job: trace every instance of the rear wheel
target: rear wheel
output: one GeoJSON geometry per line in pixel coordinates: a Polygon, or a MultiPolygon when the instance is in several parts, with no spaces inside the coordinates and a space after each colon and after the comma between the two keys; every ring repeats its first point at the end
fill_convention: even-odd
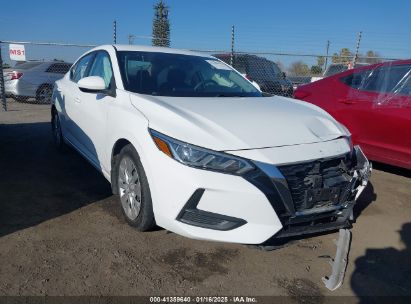
{"type": "Polygon", "coordinates": [[[132,226],[136,228],[140,231],[145,231],[150,230],[155,227],[155,223],[149,186],[146,175],[138,154],[132,145],[129,144],[122,148],[119,154],[114,158],[114,171],[113,178],[115,183],[116,191],[118,195],[120,205],[124,216],[127,222],[132,226]]]}
{"type": "Polygon", "coordinates": [[[52,93],[52,88],[50,84],[42,84],[38,89],[36,93],[36,100],[38,103],[49,104],[51,103],[52,93]]]}

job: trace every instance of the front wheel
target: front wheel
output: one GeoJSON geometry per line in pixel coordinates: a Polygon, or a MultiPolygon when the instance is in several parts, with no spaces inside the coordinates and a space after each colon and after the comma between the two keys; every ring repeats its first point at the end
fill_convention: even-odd
{"type": "Polygon", "coordinates": [[[148,231],[155,227],[155,223],[150,190],[146,175],[138,154],[131,144],[125,146],[115,158],[114,161],[114,172],[113,177],[115,184],[116,190],[123,214],[128,224],[136,228],[140,231],[148,231]]]}

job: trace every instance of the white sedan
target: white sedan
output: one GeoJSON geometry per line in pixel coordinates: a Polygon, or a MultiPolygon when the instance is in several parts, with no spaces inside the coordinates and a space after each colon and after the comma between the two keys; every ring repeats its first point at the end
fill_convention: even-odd
{"type": "Polygon", "coordinates": [[[349,226],[355,201],[367,182],[370,170],[370,165],[359,147],[352,147],[349,131],[324,111],[310,104],[279,96],[266,97],[238,72],[214,57],[183,50],[138,46],[109,45],[95,48],[83,55],[63,78],[55,83],[52,100],[52,118],[53,136],[58,149],[67,144],[75,148],[111,183],[113,192],[117,196],[127,222],[142,232],[151,229],[156,225],[185,236],[200,239],[253,244],[260,244],[271,238],[278,239],[336,229],[349,226]]]}

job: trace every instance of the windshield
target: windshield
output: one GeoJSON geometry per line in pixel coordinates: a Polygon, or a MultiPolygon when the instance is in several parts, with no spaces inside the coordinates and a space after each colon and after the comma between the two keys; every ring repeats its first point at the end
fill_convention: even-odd
{"type": "Polygon", "coordinates": [[[249,63],[249,73],[252,79],[264,81],[275,81],[282,77],[282,72],[277,65],[273,62],[263,59],[251,59],[249,63]]]}
{"type": "Polygon", "coordinates": [[[127,51],[118,51],[118,59],[125,89],[132,92],[151,95],[164,96],[195,97],[219,97],[242,96],[240,97],[262,96],[261,92],[257,90],[254,86],[227,65],[213,58],[187,55],[151,52],[127,51]]]}

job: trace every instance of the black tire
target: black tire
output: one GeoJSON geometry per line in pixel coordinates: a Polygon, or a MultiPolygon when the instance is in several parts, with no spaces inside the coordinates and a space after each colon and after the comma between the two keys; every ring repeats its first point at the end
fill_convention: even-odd
{"type": "Polygon", "coordinates": [[[53,141],[57,150],[62,151],[66,150],[65,149],[65,145],[61,128],[60,119],[56,110],[54,109],[53,108],[52,113],[51,125],[53,141]]]}
{"type": "MultiPolygon", "coordinates": [[[[121,149],[120,153],[114,156],[113,163],[112,185],[113,191],[117,196],[120,207],[127,223],[140,231],[147,231],[151,230],[155,227],[155,223],[150,190],[146,175],[144,169],[137,152],[131,144],[128,144],[121,149]],[[131,217],[127,211],[131,209],[124,206],[125,205],[124,198],[126,195],[123,187],[127,187],[126,183],[122,183],[122,170],[121,165],[131,160],[135,167],[133,168],[136,170],[131,173],[131,177],[133,177],[133,173],[137,174],[140,186],[135,188],[140,188],[140,202],[138,202],[138,195],[133,197],[136,199],[135,203],[140,204],[139,210],[136,217],[131,217]]],[[[130,187],[134,182],[130,182],[127,186],[130,187]]],[[[129,194],[132,198],[135,193],[133,192],[129,194]]],[[[135,187],[137,185],[137,181],[134,184],[135,187]]]]}
{"type": "Polygon", "coordinates": [[[37,89],[36,94],[36,101],[37,103],[46,104],[50,104],[51,102],[53,88],[52,87],[50,84],[43,84],[37,89]]]}

